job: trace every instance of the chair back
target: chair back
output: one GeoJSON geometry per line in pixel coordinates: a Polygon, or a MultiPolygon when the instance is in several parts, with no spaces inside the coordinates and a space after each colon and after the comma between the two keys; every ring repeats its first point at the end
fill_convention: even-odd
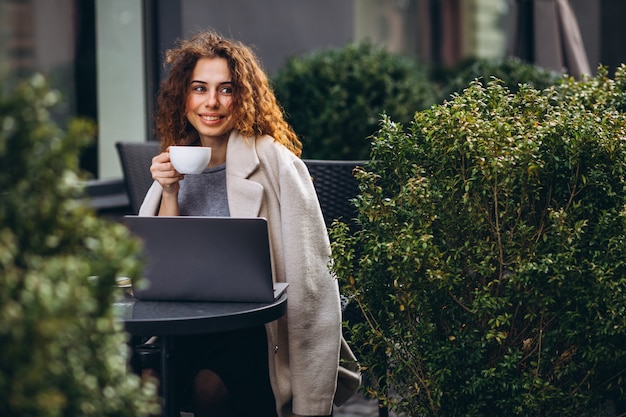
{"type": "Polygon", "coordinates": [[[358,195],[358,182],[353,175],[353,171],[356,166],[363,165],[365,161],[316,160],[315,160],[303,160],[307,166],[312,177],[318,198],[327,227],[336,219],[340,219],[344,222],[350,224],[355,216],[356,210],[350,201],[358,195]]]}
{"type": "Polygon", "coordinates": [[[147,142],[117,142],[116,146],[120,160],[124,176],[124,181],[128,195],[131,208],[133,214],[137,214],[145,196],[147,191],[153,182],[153,180],[149,169],[151,165],[153,157],[159,153],[159,143],[155,141],[147,142]]]}

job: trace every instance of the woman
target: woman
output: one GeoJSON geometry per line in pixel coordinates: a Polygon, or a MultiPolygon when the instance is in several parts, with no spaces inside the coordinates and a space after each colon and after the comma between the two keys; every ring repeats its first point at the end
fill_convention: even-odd
{"type": "Polygon", "coordinates": [[[323,416],[331,414],[334,399],[347,397],[358,387],[359,375],[354,372],[345,392],[337,391],[345,382],[337,379],[345,374],[339,364],[340,355],[354,361],[354,357],[342,338],[339,294],[337,282],[328,270],[330,246],[322,215],[308,170],[300,158],[301,143],[286,121],[257,59],[250,49],[238,42],[224,39],[212,31],[196,35],[168,52],[166,59],[171,68],[162,85],[157,103],[156,128],[164,152],[154,157],[150,170],[155,181],[148,192],[139,215],[213,215],[239,217],[266,217],[268,224],[275,282],[289,282],[288,312],[284,317],[261,328],[185,340],[180,344],[177,368],[189,385],[180,395],[184,404],[189,399],[196,416],[211,415],[225,409],[233,416],[323,416]],[[167,148],[172,145],[207,146],[212,148],[211,162],[203,174],[182,176],[171,165],[167,148]]]}

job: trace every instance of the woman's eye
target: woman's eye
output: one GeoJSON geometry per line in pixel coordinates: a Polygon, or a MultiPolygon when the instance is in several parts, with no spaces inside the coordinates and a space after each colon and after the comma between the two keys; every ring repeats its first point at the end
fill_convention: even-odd
{"type": "Polygon", "coordinates": [[[232,94],[232,87],[230,86],[224,86],[220,88],[219,91],[222,94],[228,94],[228,95],[232,94]]]}
{"type": "Polygon", "coordinates": [[[193,91],[200,92],[204,92],[205,90],[204,86],[198,85],[197,86],[193,86],[192,89],[193,91]]]}

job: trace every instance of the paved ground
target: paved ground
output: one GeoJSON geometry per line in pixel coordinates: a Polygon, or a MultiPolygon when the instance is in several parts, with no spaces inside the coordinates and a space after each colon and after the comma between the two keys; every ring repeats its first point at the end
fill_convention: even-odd
{"type": "MultiPolygon", "coordinates": [[[[333,417],[378,417],[380,416],[379,412],[378,401],[376,400],[366,398],[360,393],[356,393],[350,400],[340,407],[335,407],[333,414],[333,417]]],[[[402,414],[398,415],[392,412],[388,412],[388,417],[407,417],[402,414]]]]}
{"type": "Polygon", "coordinates": [[[369,399],[365,398],[362,394],[357,393],[341,407],[335,407],[333,413],[333,417],[379,417],[379,412],[377,400],[369,399]]]}
{"type": "MultiPolygon", "coordinates": [[[[335,407],[333,413],[333,417],[379,417],[378,403],[377,400],[367,399],[361,394],[357,393],[341,407],[335,407]]],[[[193,414],[181,412],[181,417],[193,417],[193,414]]],[[[391,413],[390,412],[389,417],[395,417],[395,414],[391,413]]]]}

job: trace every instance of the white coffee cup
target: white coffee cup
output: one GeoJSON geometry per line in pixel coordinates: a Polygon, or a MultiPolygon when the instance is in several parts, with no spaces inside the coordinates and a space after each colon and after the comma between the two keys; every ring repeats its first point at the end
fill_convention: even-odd
{"type": "Polygon", "coordinates": [[[170,160],[176,170],[177,171],[182,174],[198,174],[208,167],[211,157],[211,147],[193,146],[169,146],[170,160]]]}

